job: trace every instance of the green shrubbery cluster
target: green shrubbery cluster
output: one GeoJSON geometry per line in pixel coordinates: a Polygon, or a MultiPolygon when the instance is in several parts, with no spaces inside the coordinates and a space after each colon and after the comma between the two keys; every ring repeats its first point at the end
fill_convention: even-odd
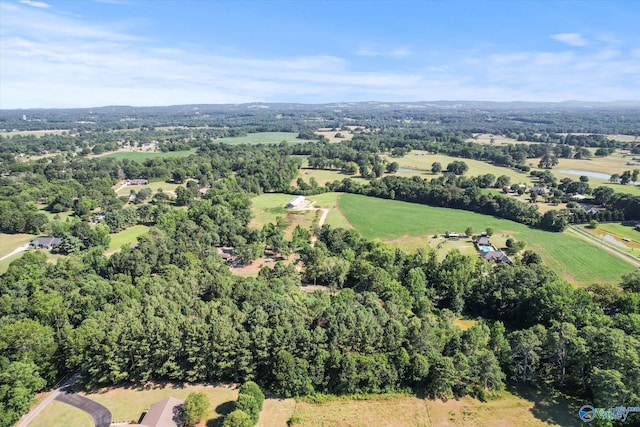
{"type": "Polygon", "coordinates": [[[258,385],[254,381],[249,381],[240,386],[238,398],[235,403],[235,410],[228,414],[223,423],[223,427],[252,427],[257,424],[264,400],[264,395],[258,385]]]}

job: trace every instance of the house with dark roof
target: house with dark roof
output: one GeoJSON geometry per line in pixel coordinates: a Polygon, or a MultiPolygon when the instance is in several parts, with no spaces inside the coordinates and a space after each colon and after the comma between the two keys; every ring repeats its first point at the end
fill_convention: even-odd
{"type": "Polygon", "coordinates": [[[169,397],[152,405],[146,413],[140,422],[140,426],[153,427],[180,427],[183,425],[182,416],[184,401],[171,397],[169,397]]]}
{"type": "Polygon", "coordinates": [[[513,265],[513,262],[503,251],[497,250],[498,251],[480,252],[480,255],[483,259],[497,263],[506,263],[509,265],[513,265]]]}
{"type": "Polygon", "coordinates": [[[493,247],[493,245],[490,240],[487,236],[481,236],[474,241],[474,243],[478,249],[481,247],[493,247]]]}
{"type": "Polygon", "coordinates": [[[529,192],[530,194],[534,194],[538,196],[540,195],[544,195],[550,193],[550,190],[547,188],[543,186],[535,186],[531,188],[530,188],[529,192]]]}
{"type": "Polygon", "coordinates": [[[50,250],[60,245],[63,239],[49,236],[39,236],[33,240],[28,244],[35,249],[46,249],[50,250]]]}

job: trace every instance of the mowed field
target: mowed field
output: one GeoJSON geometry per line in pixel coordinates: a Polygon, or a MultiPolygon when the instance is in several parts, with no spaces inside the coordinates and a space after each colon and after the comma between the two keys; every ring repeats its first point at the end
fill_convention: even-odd
{"type": "Polygon", "coordinates": [[[399,158],[388,156],[383,157],[389,162],[397,162],[401,168],[412,169],[420,171],[427,172],[429,175],[422,178],[435,177],[439,176],[430,173],[433,162],[439,162],[445,170],[447,165],[455,161],[462,161],[467,164],[469,168],[465,175],[468,176],[476,176],[486,174],[493,174],[496,178],[502,175],[510,176],[512,183],[522,183],[530,186],[533,182],[530,175],[511,169],[497,166],[481,161],[436,154],[429,154],[428,152],[419,150],[414,150],[403,157],[399,158]]]}
{"type": "MultiPolygon", "coordinates": [[[[172,397],[184,400],[191,392],[202,392],[206,394],[210,403],[210,409],[205,419],[200,425],[204,426],[216,425],[225,410],[231,407],[231,403],[237,399],[237,388],[230,385],[221,385],[175,384],[168,383],[164,384],[154,384],[148,388],[136,387],[127,387],[109,388],[93,393],[80,393],[105,406],[111,411],[114,423],[135,421],[139,420],[142,414],[148,410],[151,405],[168,397],[172,397]]],[[[77,409],[63,403],[53,401],[28,427],[89,427],[93,426],[92,418],[77,409]]]]}
{"type": "Polygon", "coordinates": [[[278,144],[284,141],[288,143],[295,143],[308,142],[308,140],[298,139],[298,132],[262,132],[260,133],[250,133],[245,136],[223,138],[217,139],[214,142],[233,145],[244,144],[254,145],[261,144],[278,144]]]}
{"type": "Polygon", "coordinates": [[[0,135],[4,137],[19,136],[31,136],[40,137],[48,134],[59,135],[69,131],[68,130],[61,130],[36,130],[14,131],[0,131],[0,135]]]}
{"type": "Polygon", "coordinates": [[[137,242],[137,237],[142,235],[149,231],[149,227],[144,225],[135,225],[119,232],[114,234],[110,235],[111,240],[109,245],[105,253],[107,254],[111,254],[119,250],[120,250],[121,246],[137,242]]]}
{"type": "Polygon", "coordinates": [[[325,427],[366,426],[409,427],[415,426],[454,427],[514,427],[527,426],[531,427],[544,426],[578,426],[577,411],[564,400],[547,396],[529,393],[522,397],[514,392],[503,391],[497,398],[484,402],[468,397],[447,401],[419,399],[413,396],[374,396],[367,400],[337,399],[322,403],[313,403],[298,401],[289,425],[301,427],[321,426],[325,427]]]}
{"type": "Polygon", "coordinates": [[[463,232],[469,226],[476,232],[484,231],[488,226],[494,229],[492,240],[498,247],[503,247],[506,238],[511,237],[525,242],[525,249],[532,249],[541,256],[545,264],[555,271],[559,276],[576,285],[589,285],[596,282],[603,283],[619,283],[620,276],[633,270],[633,266],[612,254],[567,232],[555,233],[534,229],[512,221],[462,210],[448,209],[350,194],[343,194],[338,201],[340,210],[351,224],[367,238],[400,243],[405,239],[415,246],[416,238],[424,240],[422,247],[428,247],[430,237],[443,234],[447,231],[463,232]]]}
{"type": "Polygon", "coordinates": [[[102,155],[95,157],[106,158],[114,158],[119,160],[126,159],[141,163],[149,159],[156,158],[167,158],[186,157],[193,154],[197,154],[197,149],[190,149],[192,150],[161,152],[163,151],[142,151],[122,150],[102,155]]]}

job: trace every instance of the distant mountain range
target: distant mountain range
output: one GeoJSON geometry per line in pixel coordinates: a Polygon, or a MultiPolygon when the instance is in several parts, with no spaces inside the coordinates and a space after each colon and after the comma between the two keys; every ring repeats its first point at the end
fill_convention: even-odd
{"type": "Polygon", "coordinates": [[[19,112],[23,113],[39,111],[66,111],[76,113],[80,112],[113,113],[120,114],[150,112],[180,112],[204,110],[208,111],[231,111],[265,109],[270,109],[282,111],[301,110],[363,110],[372,109],[379,110],[388,109],[392,110],[407,109],[485,109],[490,110],[559,109],[589,109],[640,108],[640,100],[634,100],[603,102],[575,101],[574,100],[559,102],[533,102],[521,101],[505,102],[483,101],[464,101],[433,101],[411,102],[340,102],[321,104],[282,103],[264,103],[260,102],[237,104],[196,104],[144,107],[122,106],[107,106],[90,108],[50,109],[33,108],[29,109],[0,109],[0,112],[19,112]]]}

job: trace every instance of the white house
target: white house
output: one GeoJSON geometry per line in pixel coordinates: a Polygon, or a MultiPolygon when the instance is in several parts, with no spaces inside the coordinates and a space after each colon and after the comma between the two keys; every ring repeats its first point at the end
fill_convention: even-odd
{"type": "Polygon", "coordinates": [[[304,196],[297,196],[289,201],[285,206],[285,208],[290,209],[300,206],[305,202],[305,200],[304,196]]]}

